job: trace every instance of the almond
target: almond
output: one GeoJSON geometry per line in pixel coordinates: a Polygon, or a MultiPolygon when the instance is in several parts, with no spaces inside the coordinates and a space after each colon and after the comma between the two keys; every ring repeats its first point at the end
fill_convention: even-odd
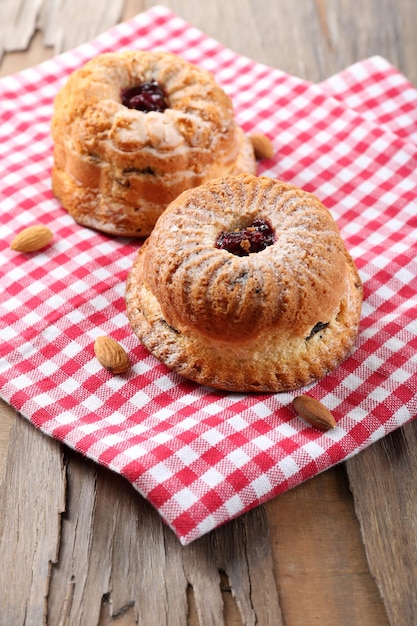
{"type": "Polygon", "coordinates": [[[47,227],[43,225],[35,225],[26,228],[17,234],[11,243],[10,248],[15,251],[22,252],[35,252],[47,246],[53,237],[52,231],[47,227]]]}
{"type": "Polygon", "coordinates": [[[100,336],[96,338],[94,345],[94,350],[96,357],[102,366],[114,374],[124,373],[130,367],[130,360],[124,348],[115,340],[107,336],[100,336]]]}
{"type": "Polygon", "coordinates": [[[331,412],[320,402],[311,396],[302,395],[295,398],[292,403],[294,408],[298,415],[311,425],[319,429],[328,430],[333,428],[337,425],[335,419],[331,412]]]}
{"type": "Polygon", "coordinates": [[[269,159],[273,157],[274,151],[272,143],[270,139],[266,135],[260,134],[253,134],[249,136],[252,143],[253,148],[256,159],[260,160],[263,159],[269,159]]]}

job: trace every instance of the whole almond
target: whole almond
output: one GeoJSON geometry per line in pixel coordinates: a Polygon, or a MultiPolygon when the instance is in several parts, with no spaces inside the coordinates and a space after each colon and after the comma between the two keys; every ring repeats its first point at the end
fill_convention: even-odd
{"type": "Polygon", "coordinates": [[[130,360],[124,348],[115,340],[107,336],[100,336],[96,338],[94,345],[94,350],[96,357],[102,366],[114,374],[124,373],[130,367],[130,360]]]}
{"type": "Polygon", "coordinates": [[[249,136],[252,143],[253,148],[256,159],[260,160],[263,159],[269,159],[273,157],[274,151],[272,143],[270,139],[266,135],[260,134],[253,134],[249,136]]]}
{"type": "Polygon", "coordinates": [[[15,251],[22,252],[34,252],[40,250],[49,244],[53,237],[52,231],[47,227],[43,225],[34,225],[24,229],[17,234],[11,243],[10,248],[15,251]]]}
{"type": "Polygon", "coordinates": [[[311,396],[301,395],[293,399],[292,403],[294,408],[298,415],[311,425],[324,430],[328,430],[333,428],[337,425],[335,419],[331,412],[320,402],[311,396]]]}

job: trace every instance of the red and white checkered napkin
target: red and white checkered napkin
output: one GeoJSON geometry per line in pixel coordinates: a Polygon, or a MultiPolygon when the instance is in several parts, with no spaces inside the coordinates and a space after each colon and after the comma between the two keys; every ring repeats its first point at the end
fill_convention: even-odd
{"type": "Polygon", "coordinates": [[[125,476],[156,508],[184,545],[232,518],[349,457],[416,416],[417,364],[417,91],[387,62],[377,57],[358,64],[317,86],[241,57],[212,40],[164,8],[157,7],[113,29],[88,44],[45,63],[0,81],[0,259],[0,389],[2,397],[42,430],[99,463],[125,476]],[[149,355],[129,330],[124,303],[125,280],[140,243],[131,240],[111,238],[77,225],[53,197],[50,189],[51,143],[49,128],[53,97],[70,72],[97,53],[124,48],[167,49],[212,71],[233,99],[238,120],[248,132],[266,133],[274,140],[275,158],[260,165],[260,173],[290,181],[317,194],[335,217],[364,281],[365,297],[360,335],[354,353],[333,373],[307,391],[333,411],[338,427],[324,433],[308,426],[289,407],[294,393],[254,395],[222,393],[180,379],[149,355]],[[112,376],[94,359],[93,340],[104,333],[118,340],[130,353],[134,366],[124,375],[112,376]],[[9,242],[20,229],[34,223],[46,223],[55,233],[53,244],[41,253],[25,254],[10,251],[9,242]]]}

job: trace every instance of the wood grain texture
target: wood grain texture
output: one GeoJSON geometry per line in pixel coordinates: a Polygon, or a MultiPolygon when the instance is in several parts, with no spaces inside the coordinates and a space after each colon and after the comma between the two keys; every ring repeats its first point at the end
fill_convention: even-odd
{"type": "Polygon", "coordinates": [[[9,451],[6,461],[6,470],[0,488],[0,553],[1,557],[0,578],[1,608],[0,623],[5,626],[17,626],[25,624],[44,624],[47,613],[47,602],[51,563],[57,559],[60,540],[60,517],[64,509],[65,485],[61,448],[58,443],[41,435],[25,420],[19,418],[14,421],[11,431],[9,451]]]}
{"type": "Polygon", "coordinates": [[[281,624],[268,529],[264,510],[260,508],[184,548],[169,529],[163,525],[157,513],[133,489],[125,480],[67,450],[65,465],[68,477],[66,514],[63,518],[59,558],[52,568],[48,605],[49,626],[67,623],[73,625],[106,623],[122,615],[130,615],[131,623],[150,624],[177,624],[181,626],[190,623],[220,626],[224,623],[224,594],[234,593],[239,624],[281,624]],[[196,621],[188,621],[192,593],[196,621]],[[257,541],[250,541],[254,534],[257,541]]]}
{"type": "Polygon", "coordinates": [[[67,50],[87,41],[117,23],[122,15],[124,0],[113,0],[109,2],[95,2],[91,0],[73,0],[69,2],[65,0],[3,0],[0,4],[0,55],[5,52],[22,51],[26,50],[34,34],[38,30],[43,33],[43,45],[53,48],[54,54],[67,50]]]}
{"type": "Polygon", "coordinates": [[[359,456],[352,458],[347,465],[350,483],[354,497],[356,511],[360,521],[364,543],[371,571],[376,580],[381,592],[391,624],[398,626],[410,626],[417,623],[417,517],[416,511],[417,493],[417,425],[415,421],[387,436],[379,445],[370,447],[359,456]]]}
{"type": "Polygon", "coordinates": [[[343,466],[339,466],[318,476],[307,485],[302,485],[267,503],[266,508],[272,540],[272,548],[279,585],[282,610],[289,624],[303,624],[305,618],[309,624],[336,624],[340,626],[360,625],[366,615],[366,626],[385,626],[389,623],[374,580],[367,567],[361,536],[343,466]]]}
{"type": "Polygon", "coordinates": [[[16,413],[13,408],[8,405],[2,400],[0,400],[0,485],[6,468],[6,462],[10,440],[10,435],[15,419],[16,413]]]}
{"type": "MultiPolygon", "coordinates": [[[[328,471],[183,548],[150,506],[126,481],[45,437],[4,404],[0,403],[0,617],[0,626],[73,626],[185,625],[190,626],[281,626],[357,626],[415,626],[417,576],[415,555],[417,514],[416,422],[409,425],[340,466],[328,471]]],[[[386,57],[417,85],[417,3],[413,0],[362,0],[360,6],[347,0],[213,0],[209,2],[120,0],[110,3],[105,0],[1,0],[0,5],[0,50],[5,50],[0,69],[0,76],[28,67],[92,37],[122,18],[126,19],[156,4],[162,4],[238,53],[312,81],[319,81],[368,55],[379,54],[386,57]]]]}
{"type": "Polygon", "coordinates": [[[417,86],[417,3],[413,0],[361,0],[360,5],[349,0],[248,0],[229,0],[225,2],[206,2],[202,11],[201,3],[185,0],[164,0],[160,2],[128,0],[126,7],[130,15],[156,4],[163,4],[203,31],[239,53],[258,61],[314,82],[318,82],[339,71],[348,65],[375,54],[383,55],[404,73],[417,86]]]}

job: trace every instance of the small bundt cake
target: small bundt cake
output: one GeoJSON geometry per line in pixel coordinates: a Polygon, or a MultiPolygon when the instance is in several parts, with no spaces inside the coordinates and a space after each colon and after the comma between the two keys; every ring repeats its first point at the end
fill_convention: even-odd
{"type": "Polygon", "coordinates": [[[330,213],[314,195],[278,180],[250,175],[226,177],[208,182],[198,188],[184,192],[167,208],[150,236],[141,248],[128,278],[126,293],[127,314],[134,332],[149,351],[174,371],[196,382],[224,390],[243,391],[281,391],[295,389],[317,380],[335,368],[351,351],[358,332],[362,298],[362,285],[356,268],[340,236],[338,228],[330,213]]]}
{"type": "Polygon", "coordinates": [[[167,205],[183,191],[216,177],[245,172],[254,173],[256,167],[252,144],[235,121],[231,100],[216,82],[211,74],[170,53],[162,52],[129,51],[101,54],[71,74],[68,80],[55,99],[51,130],[54,146],[54,159],[52,173],[52,186],[54,194],[78,223],[115,235],[144,236],[150,233],[157,219],[167,205]]]}

